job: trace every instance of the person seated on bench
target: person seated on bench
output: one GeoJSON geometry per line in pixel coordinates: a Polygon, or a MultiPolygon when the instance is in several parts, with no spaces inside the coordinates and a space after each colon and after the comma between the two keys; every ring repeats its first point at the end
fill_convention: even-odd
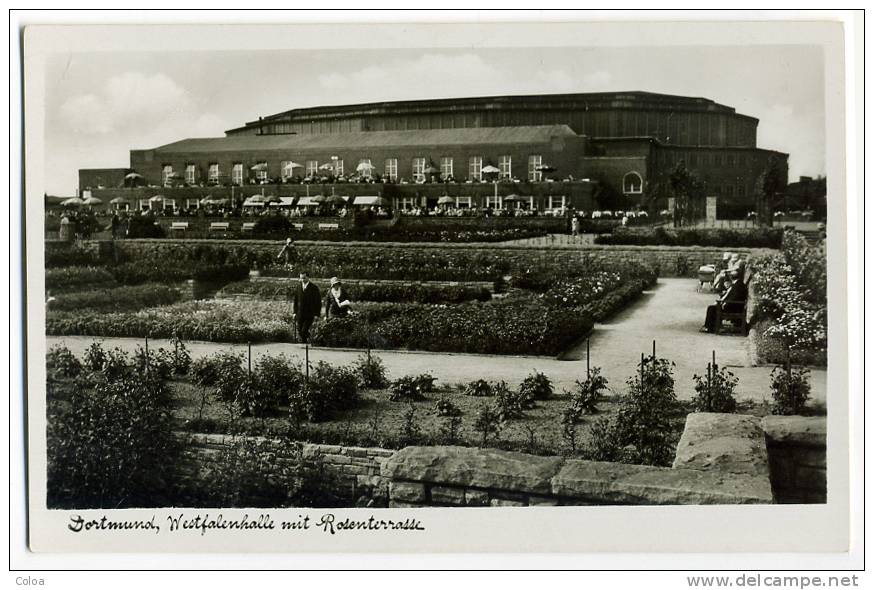
{"type": "Polygon", "coordinates": [[[742,270],[735,268],[730,271],[731,282],[730,286],[722,297],[715,303],[707,307],[705,323],[700,332],[714,333],[716,329],[717,312],[720,310],[730,313],[738,313],[743,311],[747,296],[747,288],[743,280],[742,270]]]}
{"type": "Polygon", "coordinates": [[[712,287],[714,292],[723,293],[729,287],[731,282],[729,272],[731,270],[733,261],[737,261],[737,254],[729,252],[725,252],[716,275],[713,280],[712,287]]]}

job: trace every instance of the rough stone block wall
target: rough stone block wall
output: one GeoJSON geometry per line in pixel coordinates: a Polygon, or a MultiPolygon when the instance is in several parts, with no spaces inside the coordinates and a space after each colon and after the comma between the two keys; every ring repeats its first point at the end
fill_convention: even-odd
{"type": "MultiPolygon", "coordinates": [[[[396,451],[378,448],[315,444],[302,444],[302,456],[305,460],[321,464],[327,472],[337,477],[341,487],[340,494],[352,500],[357,500],[362,497],[373,499],[376,504],[384,505],[388,492],[388,482],[381,474],[382,466],[396,451]]],[[[223,435],[195,434],[191,438],[188,466],[196,465],[209,455],[219,452],[233,443],[233,437],[223,435]]],[[[282,457],[276,459],[282,461],[282,457]]]]}
{"type": "Polygon", "coordinates": [[[826,503],[827,496],[826,417],[776,416],[768,416],[762,422],[767,441],[772,485],[775,498],[779,503],[826,503]]]}
{"type": "Polygon", "coordinates": [[[771,503],[772,497],[764,435],[756,417],[719,414],[690,414],[673,468],[656,467],[537,456],[498,450],[461,447],[408,447],[399,451],[383,464],[382,476],[389,482],[389,507],[445,506],[533,506],[631,504],[710,504],[771,503]]]}

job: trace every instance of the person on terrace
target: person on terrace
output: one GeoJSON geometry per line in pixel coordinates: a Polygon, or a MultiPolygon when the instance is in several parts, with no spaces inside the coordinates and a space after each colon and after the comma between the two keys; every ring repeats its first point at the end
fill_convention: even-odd
{"type": "Polygon", "coordinates": [[[337,317],[344,317],[348,315],[351,309],[352,304],[345,292],[343,288],[342,283],[338,277],[332,277],[330,280],[330,288],[325,299],[326,318],[337,317]]]}
{"type": "Polygon", "coordinates": [[[747,288],[744,283],[742,270],[738,268],[733,268],[729,273],[731,284],[721,298],[707,308],[704,325],[700,331],[703,332],[713,333],[716,329],[716,319],[718,310],[730,313],[742,312],[747,298],[747,288]]]}

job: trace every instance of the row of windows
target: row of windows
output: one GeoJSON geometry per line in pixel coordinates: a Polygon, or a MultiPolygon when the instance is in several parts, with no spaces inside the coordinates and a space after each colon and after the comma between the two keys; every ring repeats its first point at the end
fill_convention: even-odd
{"type": "Polygon", "coordinates": [[[706,166],[710,165],[719,166],[756,166],[756,157],[751,155],[728,153],[686,152],[663,152],[657,157],[664,163],[675,163],[683,160],[689,167],[706,166]]]}
{"type": "MultiPolygon", "coordinates": [[[[288,178],[297,175],[296,169],[303,169],[305,176],[315,176],[329,173],[335,176],[345,175],[344,159],[332,158],[331,162],[324,162],[320,164],[318,160],[308,160],[302,165],[290,160],[280,162],[281,178],[288,178]]],[[[419,182],[426,180],[428,176],[455,177],[455,163],[453,157],[440,157],[439,170],[424,157],[418,157],[411,160],[411,175],[414,181],[419,182]]],[[[541,155],[529,155],[527,165],[527,179],[534,182],[541,181],[543,160],[541,155]]],[[[480,155],[468,158],[467,178],[471,180],[482,181],[484,172],[483,159],[480,155]]],[[[498,158],[497,174],[499,179],[513,178],[513,158],[507,154],[498,158]]],[[[383,161],[383,177],[392,180],[398,180],[399,176],[398,158],[388,158],[383,161]]],[[[364,158],[359,160],[354,172],[371,179],[376,170],[370,159],[364,158]]],[[[260,162],[250,168],[256,180],[260,181],[269,179],[267,162],[260,162]]],[[[231,182],[235,184],[243,184],[245,173],[243,163],[235,163],[231,169],[231,182]]],[[[207,181],[218,183],[223,176],[218,163],[212,163],[208,165],[207,181]]],[[[186,164],[184,178],[187,184],[195,184],[197,179],[196,164],[186,164]]],[[[166,163],[163,167],[163,184],[170,185],[177,176],[172,165],[166,163]]],[[[486,166],[486,173],[494,173],[493,166],[486,166]]]]}

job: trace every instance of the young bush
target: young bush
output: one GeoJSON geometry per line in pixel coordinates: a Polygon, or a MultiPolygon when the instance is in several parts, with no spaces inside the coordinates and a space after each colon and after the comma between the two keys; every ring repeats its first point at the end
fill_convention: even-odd
{"type": "Polygon", "coordinates": [[[780,415],[797,415],[803,412],[806,404],[810,397],[809,369],[805,368],[798,368],[788,371],[782,367],[777,367],[771,373],[771,386],[774,403],[772,410],[773,414],[780,415]]]}
{"type": "Polygon", "coordinates": [[[268,399],[272,400],[275,405],[287,405],[291,396],[301,388],[305,379],[305,375],[300,365],[294,363],[283,354],[275,356],[264,355],[257,361],[253,371],[257,378],[260,387],[268,399]]]}
{"type": "Polygon", "coordinates": [[[191,366],[191,371],[195,384],[205,387],[214,385],[218,380],[220,375],[227,373],[235,373],[242,372],[242,366],[243,358],[242,354],[235,353],[228,351],[220,351],[208,357],[201,357],[194,361],[191,366]]]}
{"type": "Polygon", "coordinates": [[[545,374],[535,371],[524,379],[519,388],[519,392],[527,398],[534,400],[544,400],[548,399],[553,395],[554,391],[551,381],[545,374]]]}
{"type": "Polygon", "coordinates": [[[480,433],[481,437],[481,446],[485,447],[490,437],[498,437],[500,433],[502,422],[497,408],[493,404],[487,403],[481,406],[476,416],[473,427],[476,432],[480,433]]]}
{"type": "Polygon", "coordinates": [[[67,347],[60,345],[53,345],[48,350],[46,356],[46,366],[50,371],[54,371],[66,377],[77,377],[83,370],[82,364],[78,359],[67,347]]]}
{"type": "Polygon", "coordinates": [[[599,367],[594,367],[589,371],[589,375],[585,381],[576,380],[576,388],[570,394],[570,400],[565,412],[568,420],[572,420],[575,423],[581,421],[583,416],[598,413],[597,405],[600,401],[608,383],[607,379],[601,375],[599,367]]]}
{"type": "Polygon", "coordinates": [[[461,409],[449,399],[444,397],[437,401],[435,405],[435,410],[439,416],[444,417],[460,416],[462,413],[461,409]]]}
{"type": "Polygon", "coordinates": [[[102,346],[99,342],[93,342],[86,350],[83,357],[85,365],[90,371],[101,371],[106,363],[107,356],[102,346]]]}
{"type": "Polygon", "coordinates": [[[175,336],[170,340],[170,344],[173,348],[169,354],[171,368],[174,375],[187,375],[191,369],[192,359],[190,353],[182,340],[175,336]]]}
{"type": "Polygon", "coordinates": [[[419,444],[422,440],[422,431],[416,411],[415,407],[411,402],[404,414],[399,439],[399,443],[403,446],[407,446],[419,444]]]}
{"type": "Polygon", "coordinates": [[[535,400],[530,395],[521,391],[514,391],[508,388],[507,384],[503,381],[499,381],[493,385],[492,389],[495,397],[495,402],[501,421],[507,421],[523,417],[525,410],[535,407],[535,400]]]}
{"type": "Polygon", "coordinates": [[[99,383],[95,389],[76,388],[68,409],[48,420],[48,484],[47,503],[50,508],[81,509],[114,509],[173,505],[173,498],[168,496],[173,487],[173,472],[179,465],[181,446],[174,432],[173,418],[164,401],[170,396],[166,384],[154,376],[143,374],[127,374],[118,379],[99,383]]]}
{"type": "Polygon", "coordinates": [[[487,381],[482,379],[478,379],[467,384],[463,393],[466,395],[478,397],[489,397],[493,395],[492,385],[487,381]]]}
{"type": "Polygon", "coordinates": [[[453,445],[457,444],[460,438],[460,434],[462,423],[462,418],[458,415],[450,415],[440,414],[445,417],[441,421],[438,433],[438,438],[440,444],[449,445],[453,445]]]}
{"type": "Polygon", "coordinates": [[[731,372],[723,367],[714,367],[709,378],[705,376],[693,375],[697,395],[693,398],[692,403],[695,410],[701,412],[731,413],[736,410],[737,402],[734,396],[736,387],[739,379],[731,372]]]}
{"type": "Polygon", "coordinates": [[[618,462],[622,462],[624,457],[624,450],[622,441],[617,426],[616,421],[608,418],[599,418],[592,423],[589,432],[589,440],[587,450],[587,455],[589,459],[595,461],[618,462]]]}
{"type": "Polygon", "coordinates": [[[311,374],[308,382],[289,400],[292,413],[297,416],[302,416],[313,422],[319,422],[332,419],[338,414],[354,407],[359,402],[358,389],[358,377],[352,368],[346,367],[334,367],[320,360],[311,374]]]}
{"type": "Polygon", "coordinates": [[[419,384],[416,378],[411,376],[405,376],[392,382],[390,392],[390,401],[402,401],[406,402],[421,401],[425,399],[424,393],[420,390],[419,384]]]}
{"type": "Polygon", "coordinates": [[[665,359],[649,357],[642,361],[635,376],[627,381],[629,391],[622,397],[616,419],[617,437],[628,453],[628,459],[634,463],[662,466],[670,466],[672,459],[676,433],[671,420],[677,404],[672,371],[673,364],[665,359]]]}
{"type": "Polygon", "coordinates": [[[173,372],[168,352],[164,349],[160,348],[146,352],[145,348],[138,345],[134,353],[134,365],[140,370],[157,376],[161,379],[165,380],[170,378],[173,372]]]}
{"type": "Polygon", "coordinates": [[[359,378],[360,386],[365,389],[383,389],[389,385],[389,381],[387,377],[387,371],[382,360],[376,355],[368,354],[359,356],[354,366],[359,378]]]}

